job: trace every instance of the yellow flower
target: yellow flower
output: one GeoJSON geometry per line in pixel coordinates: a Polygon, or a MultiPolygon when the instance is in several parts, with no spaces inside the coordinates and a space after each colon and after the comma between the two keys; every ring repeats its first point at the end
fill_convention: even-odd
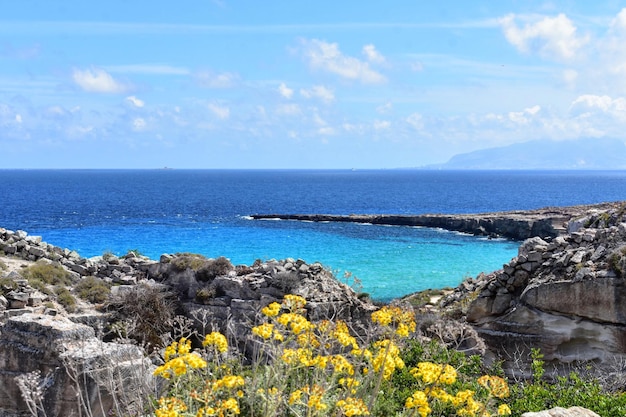
{"type": "Polygon", "coordinates": [[[307,404],[308,408],[313,408],[317,410],[325,410],[328,406],[322,402],[322,398],[324,394],[324,391],[322,387],[318,385],[314,385],[310,389],[307,385],[304,390],[308,393],[309,397],[307,404]]]}
{"type": "Polygon", "coordinates": [[[207,362],[199,356],[193,353],[188,353],[181,356],[171,359],[164,364],[156,368],[152,375],[164,377],[162,378],[169,379],[173,376],[180,376],[186,373],[188,367],[195,369],[207,367],[207,362]]]}
{"type": "Polygon", "coordinates": [[[288,403],[291,405],[298,403],[301,401],[302,394],[303,394],[302,390],[300,390],[298,389],[291,393],[288,400],[288,403]]]}
{"type": "Polygon", "coordinates": [[[283,299],[283,306],[287,309],[292,312],[302,310],[306,304],[306,300],[302,297],[297,295],[290,294],[286,294],[283,299]]]}
{"type": "Polygon", "coordinates": [[[334,369],[334,373],[344,373],[348,375],[354,375],[354,368],[352,364],[343,356],[338,354],[331,356],[330,361],[334,369]]]}
{"type": "Polygon", "coordinates": [[[495,376],[484,375],[477,379],[478,384],[489,390],[492,395],[498,398],[505,398],[509,396],[509,390],[507,382],[503,378],[495,376]]]}
{"type": "Polygon", "coordinates": [[[386,339],[374,343],[374,347],[378,349],[377,354],[373,357],[372,364],[375,372],[383,372],[383,379],[387,380],[390,379],[395,369],[403,369],[405,365],[403,361],[400,357],[400,351],[396,344],[391,340],[386,339]]]}
{"type": "Polygon", "coordinates": [[[429,384],[441,383],[447,385],[453,384],[456,380],[457,373],[453,367],[447,364],[442,365],[429,362],[419,362],[417,368],[411,369],[410,373],[416,378],[421,379],[424,383],[429,384]]]}
{"type": "Polygon", "coordinates": [[[416,408],[421,417],[426,417],[432,411],[429,405],[428,400],[426,394],[422,391],[416,391],[406,400],[405,405],[406,408],[416,408]]]}
{"type": "Polygon", "coordinates": [[[226,400],[221,402],[220,407],[222,411],[229,411],[234,414],[239,414],[240,412],[239,404],[235,398],[229,398],[226,400]]]}
{"type": "Polygon", "coordinates": [[[156,417],[177,417],[179,412],[183,412],[187,410],[187,407],[183,401],[174,397],[166,398],[162,397],[158,400],[159,408],[155,412],[156,417]]]}
{"type": "Polygon", "coordinates": [[[372,321],[379,324],[384,327],[390,327],[394,324],[397,328],[395,332],[399,337],[408,337],[409,333],[414,332],[416,328],[415,317],[415,312],[408,310],[403,310],[402,308],[395,306],[385,306],[371,315],[372,321]]]}
{"type": "Polygon", "coordinates": [[[313,348],[318,348],[320,345],[320,343],[316,336],[312,331],[308,330],[298,334],[297,338],[297,342],[300,346],[305,347],[309,346],[313,348]]]}
{"type": "Polygon", "coordinates": [[[280,311],[281,307],[280,303],[274,302],[267,306],[262,309],[261,312],[268,317],[274,317],[278,315],[280,311]]]}
{"type": "Polygon", "coordinates": [[[353,378],[347,377],[343,377],[339,379],[339,385],[343,386],[349,389],[351,393],[352,394],[356,394],[356,389],[360,384],[359,380],[353,378]]]}
{"type": "Polygon", "coordinates": [[[263,324],[252,328],[252,333],[256,335],[261,337],[266,340],[272,337],[273,332],[274,328],[274,325],[270,323],[265,323],[263,324]]]}
{"type": "Polygon", "coordinates": [[[280,324],[286,327],[289,326],[294,334],[298,334],[304,331],[310,330],[314,329],[315,326],[311,323],[303,316],[295,313],[285,313],[280,316],[277,320],[280,324]]]}
{"type": "Polygon", "coordinates": [[[507,404],[502,404],[498,407],[498,411],[497,411],[499,416],[504,416],[511,415],[511,410],[507,404]]]}
{"type": "Polygon", "coordinates": [[[361,398],[355,398],[349,397],[344,400],[339,400],[336,404],[337,407],[341,409],[343,413],[346,417],[371,415],[370,414],[367,407],[361,398]]]}
{"type": "Polygon", "coordinates": [[[392,321],[392,317],[391,312],[388,308],[384,307],[379,310],[373,313],[372,312],[371,318],[374,323],[377,323],[383,326],[388,326],[392,321]]]}
{"type": "Polygon", "coordinates": [[[225,336],[219,332],[213,332],[206,335],[204,340],[202,343],[203,346],[215,346],[218,351],[222,353],[226,352],[228,349],[228,344],[227,340],[225,336]]]}

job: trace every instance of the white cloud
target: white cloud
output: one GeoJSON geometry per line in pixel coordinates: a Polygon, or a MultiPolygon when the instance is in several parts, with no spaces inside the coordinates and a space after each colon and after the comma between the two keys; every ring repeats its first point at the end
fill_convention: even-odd
{"type": "Polygon", "coordinates": [[[189,69],[182,67],[178,67],[165,64],[129,64],[127,65],[104,66],[104,67],[108,72],[119,73],[124,73],[156,75],[187,75],[190,73],[189,69]]]}
{"type": "Polygon", "coordinates": [[[308,89],[301,89],[300,92],[301,96],[308,99],[316,98],[326,103],[330,103],[330,102],[334,101],[335,97],[333,91],[325,87],[320,85],[316,85],[308,89]]]}
{"type": "Polygon", "coordinates": [[[229,107],[225,106],[221,106],[217,104],[213,103],[209,103],[207,107],[216,117],[222,120],[228,119],[230,116],[230,111],[229,107]]]}
{"type": "Polygon", "coordinates": [[[84,70],[74,69],[72,77],[74,82],[83,90],[88,92],[105,93],[123,93],[129,91],[131,87],[115,80],[112,76],[102,69],[93,68],[84,70]]]}
{"type": "Polygon", "coordinates": [[[147,125],[146,121],[142,118],[135,118],[133,121],[132,125],[132,129],[135,131],[144,131],[147,125]]]}
{"type": "Polygon", "coordinates": [[[406,118],[406,122],[410,125],[416,130],[420,130],[424,129],[425,124],[424,123],[424,119],[422,115],[418,113],[413,113],[406,118]]]}
{"type": "Polygon", "coordinates": [[[289,99],[293,96],[294,90],[287,87],[285,83],[281,83],[278,88],[278,91],[281,96],[285,98],[289,99]]]}
{"type": "Polygon", "coordinates": [[[568,60],[575,58],[580,50],[589,40],[589,36],[578,36],[576,27],[570,19],[562,13],[554,17],[544,17],[537,21],[530,23],[526,23],[523,27],[519,27],[516,22],[518,16],[510,14],[500,19],[500,23],[505,35],[506,39],[520,51],[524,53],[536,53],[545,58],[568,60]]]}
{"type": "Polygon", "coordinates": [[[303,53],[311,68],[335,74],[347,79],[356,80],[368,84],[376,84],[383,83],[387,80],[383,75],[371,68],[368,62],[365,62],[353,57],[347,56],[342,54],[337,43],[330,43],[315,39],[309,40],[302,40],[303,49],[303,53]]]}
{"type": "Polygon", "coordinates": [[[141,100],[134,96],[127,96],[125,100],[132,105],[136,107],[140,108],[144,107],[145,103],[141,100]]]}
{"type": "Polygon", "coordinates": [[[391,127],[391,123],[389,121],[385,120],[375,120],[373,124],[374,129],[377,130],[383,130],[388,129],[391,127]]]}
{"type": "Polygon", "coordinates": [[[21,124],[23,121],[22,116],[20,114],[16,114],[15,117],[15,121],[19,124],[21,124]]]}
{"type": "Polygon", "coordinates": [[[279,105],[276,109],[276,113],[279,115],[297,115],[302,113],[302,112],[299,105],[295,104],[281,104],[283,105],[279,105]]]}
{"type": "Polygon", "coordinates": [[[531,122],[533,118],[540,112],[541,108],[539,105],[532,106],[534,107],[527,108],[520,112],[508,112],[508,118],[513,122],[519,124],[527,124],[531,122]]]}
{"type": "Polygon", "coordinates": [[[385,57],[381,54],[380,53],[373,44],[368,44],[363,47],[362,51],[365,56],[366,56],[367,60],[373,63],[380,64],[382,64],[386,62],[385,57]]]}
{"type": "Polygon", "coordinates": [[[334,128],[326,126],[322,127],[321,127],[317,130],[318,134],[326,136],[331,136],[336,134],[336,130],[334,128]]]}
{"type": "Polygon", "coordinates": [[[606,95],[601,96],[595,95],[581,95],[570,105],[570,114],[577,116],[582,116],[587,117],[595,115],[610,115],[619,119],[626,121],[626,99],[621,97],[614,99],[606,95]]]}
{"type": "Polygon", "coordinates": [[[194,74],[194,77],[196,81],[200,86],[208,88],[230,88],[235,86],[239,81],[239,77],[236,73],[225,72],[217,74],[210,71],[201,71],[194,74]]]}
{"type": "Polygon", "coordinates": [[[377,113],[382,114],[386,114],[392,111],[393,107],[392,103],[390,102],[388,102],[383,105],[377,107],[376,109],[377,113]]]}

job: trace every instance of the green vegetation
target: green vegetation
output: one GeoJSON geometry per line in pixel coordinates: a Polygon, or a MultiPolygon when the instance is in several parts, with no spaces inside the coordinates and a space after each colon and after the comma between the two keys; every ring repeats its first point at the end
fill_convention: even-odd
{"type": "Polygon", "coordinates": [[[208,259],[203,256],[198,254],[186,253],[176,253],[174,257],[170,262],[177,271],[184,271],[188,269],[195,271],[197,271],[208,263],[208,259]]]}
{"type": "Polygon", "coordinates": [[[622,246],[614,251],[609,257],[609,267],[619,276],[626,279],[626,246],[622,246]]]}
{"type": "Polygon", "coordinates": [[[0,261],[0,271],[4,271],[8,269],[8,267],[1,259],[0,261]]]}
{"type": "Polygon", "coordinates": [[[208,281],[212,280],[218,276],[225,275],[234,268],[230,261],[224,257],[220,257],[218,258],[206,261],[201,267],[197,269],[197,273],[196,276],[198,280],[203,281],[208,281]]]}
{"type": "Polygon", "coordinates": [[[54,262],[47,262],[39,261],[34,264],[23,269],[20,273],[24,278],[28,280],[30,284],[32,280],[38,280],[50,285],[72,285],[72,275],[58,263],[54,262]]]}
{"type": "Polygon", "coordinates": [[[18,288],[18,284],[12,279],[7,277],[2,277],[4,278],[0,278],[0,294],[5,294],[9,292],[18,288]]]}
{"type": "Polygon", "coordinates": [[[375,327],[366,332],[371,339],[355,338],[342,321],[310,322],[302,315],[306,301],[302,297],[287,295],[282,304],[272,303],[263,309],[257,325],[252,329],[258,358],[246,366],[230,355],[226,337],[217,332],[206,334],[200,349],[192,350],[191,342],[184,337],[165,348],[164,363],[154,373],[168,382],[168,386],[156,403],[155,416],[233,415],[258,416],[403,416],[438,417],[461,416],[469,417],[510,415],[518,417],[528,411],[538,411],[555,407],[582,406],[604,416],[626,415],[626,393],[606,393],[597,381],[574,373],[552,380],[545,377],[543,357],[535,350],[531,357],[532,380],[509,385],[498,363],[488,369],[479,355],[468,356],[434,341],[426,342],[410,337],[415,328],[414,314],[395,307],[385,306],[371,316],[375,327]]]}
{"type": "Polygon", "coordinates": [[[67,288],[63,286],[56,286],[54,290],[57,297],[57,302],[64,307],[67,312],[72,313],[76,311],[76,300],[67,288]]]}
{"type": "Polygon", "coordinates": [[[103,280],[92,276],[84,278],[75,285],[74,289],[79,297],[92,303],[102,303],[106,301],[111,293],[110,289],[110,285],[103,280]]]}
{"type": "Polygon", "coordinates": [[[143,256],[139,249],[129,249],[126,254],[125,256],[129,256],[138,257],[143,256]]]}

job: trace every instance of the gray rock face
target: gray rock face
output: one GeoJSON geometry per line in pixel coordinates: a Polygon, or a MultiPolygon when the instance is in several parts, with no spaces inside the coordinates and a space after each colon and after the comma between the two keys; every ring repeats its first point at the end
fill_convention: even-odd
{"type": "Polygon", "coordinates": [[[330,317],[348,322],[355,329],[364,329],[371,313],[377,309],[372,303],[360,299],[350,287],[340,282],[319,263],[307,264],[301,260],[291,260],[258,262],[249,267],[242,266],[234,267],[220,275],[207,280],[202,273],[202,268],[181,270],[176,267],[175,257],[161,257],[161,262],[152,266],[149,271],[149,276],[175,290],[182,302],[186,315],[194,320],[197,328],[203,331],[212,330],[219,330],[245,350],[248,343],[251,328],[259,318],[261,309],[272,302],[276,301],[280,302],[285,294],[297,294],[307,299],[306,314],[311,321],[330,317]]]}
{"type": "Polygon", "coordinates": [[[30,415],[16,379],[25,378],[35,372],[45,378],[40,400],[48,415],[82,415],[85,411],[80,401],[85,401],[92,406],[94,416],[106,415],[114,406],[112,385],[119,384],[120,389],[132,390],[150,385],[150,365],[144,358],[143,352],[135,346],[112,343],[104,343],[95,338],[93,328],[75,323],[64,317],[27,313],[9,319],[0,329],[2,336],[0,340],[0,387],[0,416],[30,415]]]}
{"type": "Polygon", "coordinates": [[[518,255],[501,270],[478,278],[470,289],[461,286],[451,298],[461,299],[471,293],[475,298],[468,309],[466,318],[476,329],[490,347],[504,355],[527,353],[531,347],[540,348],[546,361],[560,364],[577,361],[593,361],[598,368],[603,364],[626,356],[626,284],[624,277],[626,257],[626,230],[623,226],[626,216],[622,207],[605,211],[594,211],[574,222],[573,232],[548,241],[536,237],[527,240],[520,246],[518,255]]]}

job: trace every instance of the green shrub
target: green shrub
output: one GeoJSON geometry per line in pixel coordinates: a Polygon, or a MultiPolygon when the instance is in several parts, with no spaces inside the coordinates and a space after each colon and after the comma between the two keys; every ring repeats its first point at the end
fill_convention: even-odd
{"type": "Polygon", "coordinates": [[[626,279],[626,246],[622,246],[611,253],[609,257],[609,267],[619,276],[626,279]]]}
{"type": "Polygon", "coordinates": [[[103,280],[92,276],[90,276],[83,279],[76,284],[74,288],[79,297],[92,303],[102,303],[107,300],[110,294],[110,285],[103,280]]]}
{"type": "Polygon", "coordinates": [[[39,261],[34,264],[23,269],[20,273],[23,277],[29,281],[34,280],[39,280],[51,285],[72,285],[72,275],[59,264],[55,262],[51,263],[39,261]]]}
{"type": "Polygon", "coordinates": [[[0,294],[5,294],[9,292],[18,288],[18,284],[12,279],[8,277],[2,277],[4,278],[0,278],[0,294]]]}
{"type": "Polygon", "coordinates": [[[3,271],[8,269],[8,267],[1,259],[0,261],[0,271],[3,271]]]}
{"type": "Polygon", "coordinates": [[[33,278],[28,281],[29,285],[33,288],[41,292],[42,293],[50,296],[54,294],[54,293],[55,292],[50,289],[49,285],[40,279],[35,279],[33,278]]]}
{"type": "Polygon", "coordinates": [[[204,287],[197,290],[195,298],[197,302],[203,304],[209,300],[215,298],[216,294],[217,294],[216,289],[216,288],[209,286],[205,287],[204,287]]]}
{"type": "Polygon", "coordinates": [[[62,286],[55,287],[55,291],[57,298],[58,303],[64,307],[66,311],[71,313],[76,311],[76,300],[75,298],[66,287],[62,286]]]}
{"type": "Polygon", "coordinates": [[[234,268],[233,266],[227,258],[223,257],[219,257],[219,258],[206,261],[197,271],[196,276],[198,280],[203,281],[209,281],[213,279],[218,276],[225,275],[234,268]]]}
{"type": "Polygon", "coordinates": [[[181,272],[190,269],[194,271],[198,271],[201,268],[207,264],[208,260],[203,256],[198,254],[182,253],[178,253],[170,262],[176,270],[181,272]]]}
{"type": "Polygon", "coordinates": [[[143,255],[139,249],[129,249],[126,254],[126,255],[123,256],[127,257],[131,256],[134,257],[138,257],[143,256],[143,255]]]}
{"type": "Polygon", "coordinates": [[[514,416],[519,416],[526,412],[535,412],[556,407],[562,407],[566,408],[576,405],[589,409],[602,416],[621,416],[626,415],[626,394],[622,393],[611,394],[603,391],[602,386],[594,378],[584,378],[574,372],[570,373],[568,377],[558,377],[554,380],[545,380],[544,375],[543,357],[538,350],[533,349],[531,366],[533,374],[532,381],[525,382],[512,386],[510,405],[514,416]]]}

